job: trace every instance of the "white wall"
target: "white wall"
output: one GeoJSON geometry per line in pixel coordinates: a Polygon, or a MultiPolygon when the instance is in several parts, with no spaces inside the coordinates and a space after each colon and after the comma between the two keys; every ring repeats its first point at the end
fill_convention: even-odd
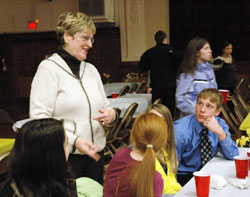
{"type": "Polygon", "coordinates": [[[145,34],[146,40],[146,47],[149,48],[156,45],[155,44],[154,36],[157,31],[162,30],[166,32],[169,39],[169,0],[157,0],[157,4],[156,1],[150,0],[151,1],[147,1],[146,0],[147,4],[145,4],[145,30],[146,36],[145,34]]]}
{"type": "MultiPolygon", "coordinates": [[[[155,45],[154,36],[155,32],[159,30],[164,30],[169,34],[169,0],[114,0],[115,6],[116,24],[120,26],[121,38],[121,51],[122,61],[138,61],[142,53],[147,49],[155,45]]],[[[0,33],[36,32],[51,31],[55,30],[56,22],[57,17],[63,12],[68,11],[77,12],[77,0],[54,0],[50,1],[46,0],[0,0],[0,33]],[[28,29],[28,22],[37,18],[39,22],[37,29],[33,30],[28,29]]]]}
{"type": "Polygon", "coordinates": [[[154,36],[157,30],[161,30],[166,31],[169,36],[169,0],[119,0],[119,14],[121,38],[121,44],[122,52],[121,50],[122,61],[138,61],[143,52],[147,49],[155,45],[154,36]]]}

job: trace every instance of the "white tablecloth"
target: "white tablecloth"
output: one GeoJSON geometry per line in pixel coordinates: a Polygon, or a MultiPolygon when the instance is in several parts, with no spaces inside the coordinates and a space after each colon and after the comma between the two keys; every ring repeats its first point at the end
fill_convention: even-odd
{"type": "MultiPolygon", "coordinates": [[[[220,154],[214,158],[205,165],[201,170],[203,171],[210,172],[211,174],[224,176],[223,177],[227,180],[229,178],[235,178],[236,176],[235,166],[235,162],[230,160],[227,160],[220,154]]],[[[221,190],[211,189],[210,190],[209,197],[249,197],[250,195],[250,186],[246,189],[242,190],[233,186],[229,183],[221,190]]],[[[173,197],[196,197],[196,191],[195,182],[194,178],[193,178],[173,197]]],[[[247,154],[247,150],[250,150],[249,148],[239,148],[240,154],[246,156],[247,154]]],[[[249,173],[249,178],[250,176],[250,171],[249,173]]]]}
{"type": "Polygon", "coordinates": [[[137,117],[140,114],[146,111],[146,110],[151,103],[152,98],[151,94],[137,94],[135,95],[131,94],[127,94],[125,95],[120,97],[114,98],[110,98],[108,99],[112,108],[116,107],[121,109],[121,116],[122,118],[124,114],[127,109],[131,104],[135,102],[138,103],[138,107],[133,117],[137,117]]]}
{"type": "Polygon", "coordinates": [[[119,93],[122,88],[126,85],[129,85],[130,87],[130,83],[122,82],[116,82],[112,83],[109,83],[104,85],[104,89],[106,94],[106,96],[111,96],[113,92],[118,93],[119,93]]]}

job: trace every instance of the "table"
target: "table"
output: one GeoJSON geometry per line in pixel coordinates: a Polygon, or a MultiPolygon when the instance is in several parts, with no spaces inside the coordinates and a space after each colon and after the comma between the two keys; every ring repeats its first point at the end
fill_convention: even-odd
{"type": "Polygon", "coordinates": [[[133,117],[135,118],[140,114],[146,111],[147,107],[151,105],[152,95],[150,94],[134,94],[136,95],[130,94],[126,94],[126,95],[115,98],[109,98],[110,106],[113,108],[117,108],[121,109],[121,115],[119,116],[123,117],[124,114],[127,109],[131,104],[135,102],[138,103],[138,107],[133,117]]]}
{"type": "Polygon", "coordinates": [[[111,96],[112,94],[112,92],[119,93],[122,88],[126,85],[130,85],[128,86],[132,85],[130,83],[122,82],[115,82],[113,83],[108,83],[104,85],[104,89],[106,94],[106,96],[111,96]]]}
{"type": "MultiPolygon", "coordinates": [[[[226,160],[221,154],[219,154],[215,157],[204,166],[201,170],[202,171],[206,171],[211,173],[212,174],[216,175],[220,175],[224,177],[227,181],[227,178],[234,178],[236,177],[235,166],[235,162],[230,160],[226,160]]],[[[246,189],[242,190],[233,186],[229,183],[221,190],[211,189],[210,190],[210,197],[249,197],[250,195],[250,186],[246,189]]],[[[194,178],[193,178],[173,197],[196,197],[196,193],[195,182],[194,178]]],[[[250,150],[250,148],[239,148],[240,154],[241,155],[246,155],[247,150],[250,150]]],[[[250,173],[249,176],[250,178],[250,173]]]]}

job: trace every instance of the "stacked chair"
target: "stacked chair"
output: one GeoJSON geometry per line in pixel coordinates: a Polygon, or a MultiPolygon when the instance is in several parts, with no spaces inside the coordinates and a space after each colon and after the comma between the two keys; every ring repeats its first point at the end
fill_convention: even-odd
{"type": "Polygon", "coordinates": [[[122,96],[129,92],[130,88],[130,86],[129,85],[125,85],[120,91],[118,94],[118,96],[122,96]]]}
{"type": "Polygon", "coordinates": [[[8,156],[14,144],[15,139],[14,141],[15,134],[12,129],[14,122],[10,116],[5,110],[1,109],[0,110],[0,150],[0,174],[4,173],[6,171],[7,167],[8,156]]]}
{"type": "Polygon", "coordinates": [[[159,98],[157,99],[152,103],[155,104],[159,104],[163,101],[161,100],[163,99],[159,98]]]}
{"type": "Polygon", "coordinates": [[[145,93],[147,88],[147,83],[145,82],[140,82],[136,90],[136,93],[145,93]]]}
{"type": "Polygon", "coordinates": [[[226,121],[229,126],[231,130],[230,132],[231,132],[232,139],[235,140],[241,136],[242,134],[240,130],[239,131],[239,127],[240,123],[239,122],[233,113],[230,109],[226,104],[223,104],[221,110],[223,116],[225,121],[226,121]]]}
{"type": "MultiPolygon", "coordinates": [[[[108,167],[108,165],[110,160],[117,151],[119,148],[128,146],[128,142],[126,140],[129,136],[130,135],[131,125],[132,124],[134,119],[133,116],[138,106],[138,104],[136,103],[132,103],[128,108],[124,114],[120,121],[119,121],[106,131],[106,147],[104,152],[104,156],[106,157],[109,156],[109,159],[106,159],[105,164],[105,171],[108,167]]],[[[121,110],[117,108],[118,109],[114,109],[118,112],[119,116],[121,112],[121,110]]]]}
{"type": "Polygon", "coordinates": [[[242,133],[243,132],[239,130],[239,128],[242,122],[246,117],[248,114],[250,109],[249,100],[250,96],[250,92],[244,78],[241,78],[237,85],[235,89],[235,93],[232,97],[233,109],[230,109],[227,104],[223,104],[222,107],[222,114],[225,120],[229,126],[230,127],[230,131],[232,135],[232,138],[235,140],[240,137],[241,137],[242,133]]]}
{"type": "Polygon", "coordinates": [[[246,83],[244,78],[242,78],[238,84],[235,89],[235,94],[237,98],[243,107],[246,111],[249,111],[250,107],[249,102],[249,94],[250,92],[248,88],[248,84],[246,83]]]}
{"type": "MultiPolygon", "coordinates": [[[[113,134],[116,128],[119,123],[120,113],[121,115],[121,110],[118,108],[112,108],[116,111],[117,115],[118,121],[117,121],[110,127],[106,128],[105,133],[106,139],[111,138],[112,134],[112,132],[113,134]]],[[[104,150],[104,170],[106,171],[108,167],[110,161],[114,155],[114,153],[113,153],[108,145],[107,144],[104,150]]]]}
{"type": "Polygon", "coordinates": [[[0,123],[9,124],[14,124],[14,122],[8,113],[9,112],[4,111],[6,110],[0,109],[0,123]]]}

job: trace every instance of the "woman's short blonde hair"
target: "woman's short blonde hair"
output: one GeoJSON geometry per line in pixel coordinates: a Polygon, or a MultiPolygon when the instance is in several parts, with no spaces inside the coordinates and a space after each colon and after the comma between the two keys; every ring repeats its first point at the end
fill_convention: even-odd
{"type": "Polygon", "coordinates": [[[65,32],[71,36],[73,36],[78,32],[89,32],[93,34],[97,33],[96,32],[96,28],[94,22],[86,14],[79,12],[78,12],[74,15],[73,13],[69,12],[65,12],[58,17],[57,22],[56,30],[57,36],[58,41],[59,39],[60,45],[64,45],[65,44],[63,36],[65,32]]]}

